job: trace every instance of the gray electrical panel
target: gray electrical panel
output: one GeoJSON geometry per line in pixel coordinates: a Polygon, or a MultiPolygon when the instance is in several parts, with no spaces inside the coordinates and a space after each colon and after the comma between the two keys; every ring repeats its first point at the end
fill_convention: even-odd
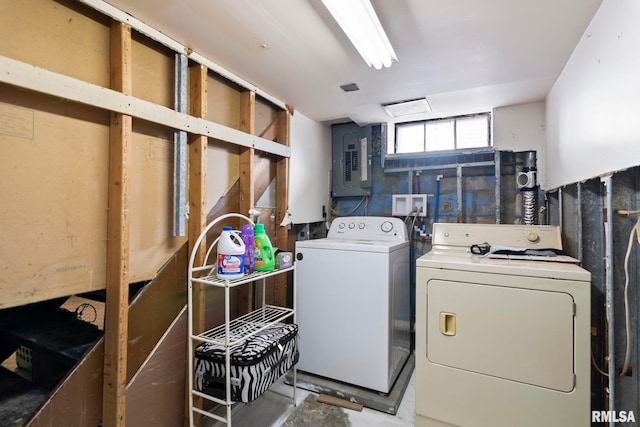
{"type": "Polygon", "coordinates": [[[332,125],[332,197],[361,196],[371,195],[371,126],[361,127],[354,123],[332,125]]]}

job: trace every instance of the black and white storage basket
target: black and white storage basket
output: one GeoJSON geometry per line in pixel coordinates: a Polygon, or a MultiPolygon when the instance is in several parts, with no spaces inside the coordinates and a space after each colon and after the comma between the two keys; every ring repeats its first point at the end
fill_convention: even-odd
{"type": "MultiPolygon", "coordinates": [[[[230,366],[231,400],[237,402],[250,402],[254,400],[297,363],[299,355],[297,346],[298,328],[296,324],[287,324],[277,323],[269,327],[230,349],[230,366]]],[[[225,349],[223,345],[204,343],[195,348],[195,388],[210,395],[225,399],[225,349]]],[[[255,329],[255,325],[247,325],[247,329],[255,329]]]]}

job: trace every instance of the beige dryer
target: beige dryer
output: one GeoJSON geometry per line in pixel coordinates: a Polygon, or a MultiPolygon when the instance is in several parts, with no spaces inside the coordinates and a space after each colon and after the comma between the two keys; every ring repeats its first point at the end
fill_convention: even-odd
{"type": "Polygon", "coordinates": [[[500,427],[538,427],[544,425],[579,427],[590,426],[590,273],[563,256],[539,256],[543,249],[562,249],[559,228],[549,226],[516,226],[504,225],[434,224],[433,250],[416,261],[416,426],[500,427]],[[493,247],[530,250],[536,254],[492,257],[472,254],[469,249],[472,245],[485,243],[493,247]]]}

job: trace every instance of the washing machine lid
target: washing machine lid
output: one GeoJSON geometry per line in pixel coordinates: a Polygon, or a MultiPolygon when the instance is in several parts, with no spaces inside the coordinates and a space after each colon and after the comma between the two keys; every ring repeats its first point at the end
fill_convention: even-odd
{"type": "Polygon", "coordinates": [[[416,263],[416,267],[434,268],[448,270],[464,271],[534,277],[540,277],[565,280],[584,281],[590,282],[590,273],[577,265],[570,263],[549,261],[549,258],[534,261],[528,260],[500,259],[494,259],[479,255],[474,255],[468,252],[452,250],[433,250],[418,259],[416,263]]]}
{"type": "Polygon", "coordinates": [[[366,240],[364,239],[358,240],[342,239],[326,238],[303,241],[296,241],[296,251],[307,249],[358,252],[389,253],[409,246],[409,241],[398,242],[390,241],[366,240]]]}

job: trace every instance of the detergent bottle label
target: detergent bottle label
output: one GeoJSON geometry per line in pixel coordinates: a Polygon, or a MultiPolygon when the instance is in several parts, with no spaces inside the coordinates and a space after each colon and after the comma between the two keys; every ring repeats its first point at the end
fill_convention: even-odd
{"type": "Polygon", "coordinates": [[[268,244],[266,244],[260,239],[255,239],[254,264],[254,269],[257,271],[271,271],[274,269],[275,259],[273,255],[272,247],[268,244]]]}
{"type": "Polygon", "coordinates": [[[218,274],[225,275],[233,275],[243,273],[244,269],[244,254],[235,255],[225,254],[218,254],[218,274]]]}
{"type": "Polygon", "coordinates": [[[258,240],[255,241],[254,254],[254,267],[255,267],[259,268],[264,266],[265,262],[262,257],[261,248],[261,242],[258,240]]]}

